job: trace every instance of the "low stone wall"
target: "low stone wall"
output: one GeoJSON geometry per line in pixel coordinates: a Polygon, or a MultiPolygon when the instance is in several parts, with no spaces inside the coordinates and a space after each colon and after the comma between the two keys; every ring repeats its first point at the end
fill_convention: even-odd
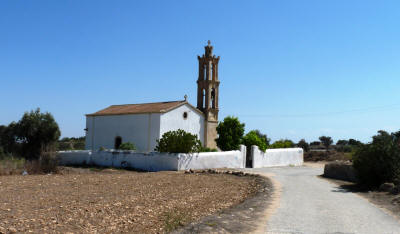
{"type": "Polygon", "coordinates": [[[327,178],[337,179],[342,180],[353,182],[357,182],[356,173],[351,163],[337,162],[333,162],[331,163],[325,164],[324,168],[324,172],[323,176],[327,178]]]}
{"type": "Polygon", "coordinates": [[[148,171],[160,171],[171,170],[175,171],[179,170],[198,169],[223,168],[243,168],[246,154],[246,147],[241,145],[241,150],[221,152],[210,152],[186,154],[173,154],[153,152],[151,153],[144,153],[117,151],[62,151],[58,153],[60,161],[60,165],[73,166],[73,165],[77,166],[88,165],[122,168],[130,168],[148,171]]]}
{"type": "Polygon", "coordinates": [[[266,152],[262,152],[257,146],[252,146],[251,151],[252,163],[252,167],[255,168],[269,167],[278,166],[299,166],[303,164],[303,148],[293,148],[271,149],[267,149],[266,152]]]}

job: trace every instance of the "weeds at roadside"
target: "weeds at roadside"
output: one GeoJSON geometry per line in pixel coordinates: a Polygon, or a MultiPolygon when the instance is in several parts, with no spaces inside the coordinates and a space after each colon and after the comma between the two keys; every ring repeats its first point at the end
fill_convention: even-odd
{"type": "Polygon", "coordinates": [[[215,222],[207,222],[206,224],[211,227],[214,227],[218,224],[215,222]]]}
{"type": "Polygon", "coordinates": [[[165,223],[164,227],[166,232],[170,232],[176,229],[185,225],[187,221],[187,219],[186,215],[180,212],[174,211],[169,211],[164,214],[165,219],[165,223]]]}

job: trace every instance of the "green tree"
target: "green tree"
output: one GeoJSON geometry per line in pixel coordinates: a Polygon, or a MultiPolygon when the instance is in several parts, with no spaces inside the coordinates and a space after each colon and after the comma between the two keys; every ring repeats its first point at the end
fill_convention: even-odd
{"type": "Polygon", "coordinates": [[[338,140],[336,144],[336,145],[340,145],[345,146],[343,145],[347,145],[350,143],[346,140],[338,140]]]}
{"type": "Polygon", "coordinates": [[[308,152],[309,150],[309,144],[304,140],[306,139],[301,139],[297,144],[297,146],[303,149],[305,151],[303,152],[308,152]]]}
{"type": "Polygon", "coordinates": [[[3,126],[5,125],[0,126],[0,145],[3,149],[4,153],[17,154],[19,153],[19,145],[17,141],[16,140],[16,124],[17,123],[13,122],[8,125],[9,126],[3,126]]]}
{"type": "Polygon", "coordinates": [[[286,139],[283,139],[276,141],[267,148],[290,148],[294,147],[295,143],[294,145],[293,141],[286,139]]]}
{"type": "Polygon", "coordinates": [[[270,138],[268,138],[266,134],[261,133],[261,131],[257,129],[258,130],[253,130],[260,139],[264,142],[265,142],[265,143],[267,147],[270,143],[270,138]]]}
{"type": "Polygon", "coordinates": [[[161,139],[157,140],[157,145],[155,151],[161,152],[176,153],[185,153],[200,152],[202,148],[201,142],[196,135],[186,132],[181,129],[174,131],[168,131],[162,135],[161,139]]]}
{"type": "Polygon", "coordinates": [[[51,148],[50,146],[55,144],[61,135],[58,125],[51,114],[47,112],[45,113],[41,113],[39,107],[35,111],[25,112],[21,120],[14,125],[15,133],[17,141],[21,144],[21,153],[24,158],[29,159],[39,159],[42,150],[46,148],[51,148]]]}
{"type": "Polygon", "coordinates": [[[391,182],[400,183],[400,155],[399,136],[395,133],[390,134],[384,131],[378,131],[378,134],[373,137],[372,143],[359,145],[356,150],[353,156],[353,165],[357,172],[357,175],[360,183],[369,187],[376,187],[385,182],[391,182]]]}
{"type": "Polygon", "coordinates": [[[222,151],[238,150],[242,140],[242,138],[244,134],[244,130],[245,124],[240,122],[238,118],[231,116],[227,116],[223,121],[219,123],[217,127],[218,137],[216,140],[217,145],[222,151]]]}
{"type": "Polygon", "coordinates": [[[314,141],[310,143],[310,146],[320,146],[321,144],[321,142],[319,141],[314,141]]]}
{"type": "Polygon", "coordinates": [[[357,140],[353,139],[349,139],[348,142],[349,145],[355,146],[359,146],[363,144],[363,143],[357,140]]]}
{"type": "Polygon", "coordinates": [[[259,136],[259,134],[257,134],[256,130],[252,130],[243,137],[243,141],[244,145],[246,145],[248,151],[250,150],[252,145],[256,145],[260,148],[259,149],[265,152],[267,145],[264,139],[259,136]]]}
{"type": "Polygon", "coordinates": [[[329,148],[333,142],[332,138],[327,136],[322,136],[320,137],[319,138],[319,139],[322,143],[328,152],[329,148]]]}

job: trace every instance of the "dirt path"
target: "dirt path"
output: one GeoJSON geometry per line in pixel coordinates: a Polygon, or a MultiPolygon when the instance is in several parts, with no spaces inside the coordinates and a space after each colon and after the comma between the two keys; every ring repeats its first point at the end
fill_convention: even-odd
{"type": "Polygon", "coordinates": [[[268,221],[264,223],[267,233],[367,233],[375,234],[378,233],[400,233],[400,222],[392,216],[356,194],[350,193],[336,185],[318,177],[323,172],[323,168],[315,167],[285,167],[277,168],[250,169],[251,172],[266,173],[275,174],[274,179],[280,183],[281,187],[281,194],[279,205],[273,212],[268,221]]]}

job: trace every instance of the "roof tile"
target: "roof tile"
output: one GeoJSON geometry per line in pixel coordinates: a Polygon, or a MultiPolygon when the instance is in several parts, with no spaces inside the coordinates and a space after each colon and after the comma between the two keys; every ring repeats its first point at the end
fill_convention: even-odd
{"type": "Polygon", "coordinates": [[[188,102],[186,101],[173,101],[169,102],[162,102],[152,103],[136,104],[116,105],[112,105],[106,108],[92,114],[87,114],[87,116],[91,116],[112,115],[135,114],[146,113],[161,113],[166,112],[177,107],[186,103],[188,102]]]}

